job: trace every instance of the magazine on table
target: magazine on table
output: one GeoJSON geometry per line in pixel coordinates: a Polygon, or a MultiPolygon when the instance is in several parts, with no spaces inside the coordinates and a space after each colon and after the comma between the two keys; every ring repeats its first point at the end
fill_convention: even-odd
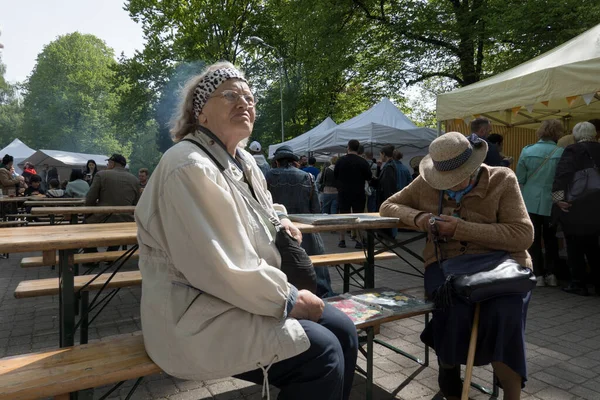
{"type": "Polygon", "coordinates": [[[393,223],[397,223],[400,219],[392,217],[382,217],[378,215],[373,215],[365,213],[361,214],[294,214],[287,215],[291,221],[296,222],[313,225],[313,226],[322,225],[350,224],[364,222],[374,222],[385,223],[389,222],[393,223]]]}
{"type": "Polygon", "coordinates": [[[411,295],[387,288],[379,288],[377,289],[365,290],[355,294],[347,293],[328,300],[329,303],[343,312],[357,325],[371,320],[384,318],[396,314],[411,312],[416,312],[433,308],[431,303],[411,295]]]}
{"type": "Polygon", "coordinates": [[[323,214],[291,214],[287,217],[293,222],[297,222],[312,225],[325,225],[348,224],[357,223],[357,216],[349,215],[323,214]]]}

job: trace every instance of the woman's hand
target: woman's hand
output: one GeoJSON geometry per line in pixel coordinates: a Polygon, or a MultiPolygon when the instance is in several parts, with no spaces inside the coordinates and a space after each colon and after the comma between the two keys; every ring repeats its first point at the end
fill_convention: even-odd
{"type": "Polygon", "coordinates": [[[459,219],[455,217],[444,215],[439,216],[443,221],[436,221],[436,225],[439,236],[442,237],[452,238],[454,236],[458,223],[459,219]]]}
{"type": "Polygon", "coordinates": [[[324,307],[324,302],[318,297],[308,290],[299,290],[296,303],[289,315],[290,317],[298,319],[305,319],[317,322],[321,318],[324,307]]]}
{"type": "Polygon", "coordinates": [[[287,218],[282,218],[280,221],[282,225],[286,230],[288,234],[289,234],[295,239],[296,239],[299,244],[301,244],[302,240],[302,234],[298,228],[294,225],[292,221],[287,218]]]}
{"type": "Polygon", "coordinates": [[[571,204],[564,201],[559,201],[556,203],[559,208],[564,212],[568,213],[569,212],[569,208],[572,206],[571,204]]]}
{"type": "Polygon", "coordinates": [[[420,231],[425,232],[429,232],[430,230],[429,224],[429,220],[432,214],[423,212],[419,214],[415,220],[415,224],[419,229],[420,231]]]}

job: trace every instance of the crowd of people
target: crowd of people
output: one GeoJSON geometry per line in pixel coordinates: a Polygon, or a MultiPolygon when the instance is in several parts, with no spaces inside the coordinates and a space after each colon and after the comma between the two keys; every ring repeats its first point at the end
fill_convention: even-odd
{"type": "MultiPolygon", "coordinates": [[[[83,169],[77,168],[72,169],[69,179],[61,181],[59,174],[56,168],[45,165],[39,174],[35,166],[28,162],[24,164],[23,174],[17,175],[14,166],[14,158],[8,154],[3,157],[0,167],[0,187],[4,196],[39,196],[49,198],[78,198],[85,199],[85,206],[135,206],[149,179],[149,172],[147,168],[140,168],[137,178],[125,168],[127,164],[125,157],[119,154],[113,154],[107,161],[107,166],[106,170],[100,170],[94,160],[89,160],[83,169]]],[[[89,223],[102,222],[134,222],[132,213],[123,214],[115,213],[108,216],[89,214],[85,216],[85,222],[89,223]]]]}
{"type": "MultiPolygon", "coordinates": [[[[14,167],[14,159],[11,155],[5,154],[0,165],[0,184],[1,194],[7,196],[43,196],[51,198],[85,198],[99,170],[94,160],[89,160],[83,169],[76,168],[72,169],[69,179],[61,180],[57,168],[44,165],[42,170],[38,173],[35,166],[27,161],[24,165],[22,174],[18,174],[14,167]]],[[[149,169],[140,167],[137,179],[139,187],[138,193],[142,193],[149,179],[149,169]]],[[[120,168],[125,168],[126,160],[122,155],[114,154],[108,161],[107,169],[120,168]],[[115,158],[124,163],[115,162],[115,158]]]]}

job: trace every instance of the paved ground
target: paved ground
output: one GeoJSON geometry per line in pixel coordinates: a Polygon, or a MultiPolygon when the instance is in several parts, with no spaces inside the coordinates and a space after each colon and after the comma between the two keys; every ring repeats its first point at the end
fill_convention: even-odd
{"type": "MultiPolygon", "coordinates": [[[[580,297],[566,294],[555,288],[536,288],[530,305],[527,332],[529,379],[522,399],[564,400],[569,399],[600,399],[600,296],[580,297]]],[[[56,272],[46,268],[21,269],[18,262],[26,254],[12,254],[8,260],[0,260],[0,357],[58,347],[58,297],[15,300],[13,293],[19,281],[57,276],[56,272]]],[[[435,356],[432,352],[432,366],[422,369],[415,363],[376,344],[375,372],[375,399],[399,399],[414,400],[437,399],[437,374],[435,356]],[[412,376],[413,380],[403,385],[404,380],[412,376]]],[[[203,399],[260,399],[260,387],[232,378],[204,382],[182,381],[163,374],[147,377],[132,399],[198,400],[203,399]]],[[[139,309],[140,289],[123,289],[90,328],[90,339],[99,340],[113,335],[130,333],[140,329],[139,309]]],[[[381,330],[380,338],[413,354],[423,355],[423,346],[419,339],[424,319],[419,317],[385,325],[381,330]]],[[[379,268],[376,272],[376,285],[402,289],[422,285],[422,279],[379,268]]],[[[490,386],[492,376],[490,367],[477,367],[474,373],[476,382],[490,386]]],[[[357,373],[351,399],[363,399],[365,390],[363,378],[357,373]]],[[[328,233],[323,235],[328,252],[338,252],[336,235],[328,233]]],[[[409,271],[404,261],[393,260],[381,264],[397,271],[409,271]]],[[[111,399],[124,399],[132,382],[113,394],[111,399]]],[[[341,280],[335,271],[331,270],[335,290],[341,291],[341,280]]],[[[488,399],[485,395],[472,391],[472,399],[488,399]]],[[[105,390],[95,390],[94,397],[99,398],[105,390]]],[[[413,247],[418,253],[423,243],[416,243],[413,247]]],[[[137,266],[132,263],[126,269],[133,269],[137,266]]],[[[364,367],[364,358],[358,361],[364,367]]]]}

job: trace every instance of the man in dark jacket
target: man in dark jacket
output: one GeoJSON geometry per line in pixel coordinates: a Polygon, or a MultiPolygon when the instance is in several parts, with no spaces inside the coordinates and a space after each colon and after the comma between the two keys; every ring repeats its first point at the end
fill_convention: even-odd
{"type": "MultiPolygon", "coordinates": [[[[136,206],[140,196],[140,184],[138,178],[124,169],[127,163],[125,157],[119,154],[113,154],[108,160],[107,170],[100,171],[94,176],[92,184],[86,196],[85,203],[86,206],[136,206]]],[[[110,214],[108,217],[104,214],[90,214],[85,216],[85,223],[122,222],[134,222],[134,216],[130,213],[124,214],[110,214]]],[[[119,246],[109,246],[106,251],[114,251],[118,250],[119,246]]],[[[84,249],[84,252],[94,252],[98,250],[94,248],[84,249]]]]}
{"type": "Polygon", "coordinates": [[[490,166],[502,166],[507,167],[510,165],[510,161],[505,159],[501,156],[500,152],[496,144],[488,142],[487,139],[490,134],[492,130],[492,126],[490,121],[488,119],[480,117],[473,120],[470,125],[471,133],[477,135],[482,139],[486,140],[488,147],[488,151],[484,163],[490,166]]]}
{"type": "Polygon", "coordinates": [[[409,170],[402,162],[403,155],[401,151],[396,148],[393,152],[394,163],[396,167],[397,171],[397,192],[403,189],[411,183],[413,179],[409,170]]]}
{"type": "MultiPolygon", "coordinates": [[[[335,179],[339,182],[338,193],[338,207],[339,213],[360,213],[364,212],[366,200],[365,183],[371,180],[372,176],[370,167],[366,160],[359,156],[358,152],[360,144],[357,140],[352,139],[348,143],[347,154],[339,159],[334,170],[335,179]]],[[[339,247],[346,248],[344,233],[340,233],[340,238],[339,247]]],[[[362,248],[362,243],[357,241],[355,248],[362,248]]]]}
{"type": "Polygon", "coordinates": [[[398,184],[397,174],[398,174],[396,166],[393,159],[394,145],[387,145],[381,148],[380,158],[382,165],[380,174],[378,178],[377,193],[377,211],[385,200],[397,192],[398,184]]]}
{"type": "MultiPolygon", "coordinates": [[[[377,179],[377,190],[376,194],[377,204],[377,212],[384,201],[398,191],[398,173],[396,165],[393,158],[394,146],[392,145],[387,145],[381,148],[380,159],[382,167],[379,175],[377,179]]],[[[397,229],[381,229],[380,232],[388,236],[392,239],[397,235],[397,229]]]]}
{"type": "MultiPolygon", "coordinates": [[[[285,206],[288,213],[295,214],[320,213],[320,206],[316,189],[315,180],[310,173],[298,169],[294,165],[299,159],[288,145],[280,146],[275,152],[273,158],[276,163],[277,167],[269,170],[266,174],[266,181],[274,202],[285,206]]],[[[317,278],[317,296],[322,297],[327,297],[335,295],[331,287],[331,281],[328,267],[314,267],[317,278]]],[[[304,234],[301,245],[308,255],[315,255],[324,254],[324,245],[319,233],[304,234]]]]}

